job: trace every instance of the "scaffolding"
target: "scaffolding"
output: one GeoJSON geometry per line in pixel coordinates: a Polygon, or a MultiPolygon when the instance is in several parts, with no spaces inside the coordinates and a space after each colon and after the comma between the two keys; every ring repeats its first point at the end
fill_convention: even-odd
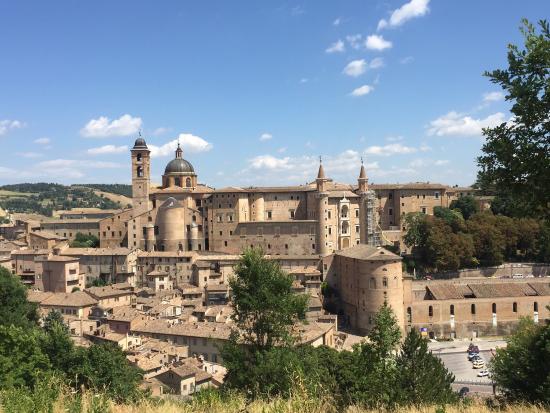
{"type": "Polygon", "coordinates": [[[376,193],[372,190],[368,190],[366,197],[366,241],[368,245],[379,246],[381,245],[381,230],[378,224],[378,220],[376,206],[376,193]]]}

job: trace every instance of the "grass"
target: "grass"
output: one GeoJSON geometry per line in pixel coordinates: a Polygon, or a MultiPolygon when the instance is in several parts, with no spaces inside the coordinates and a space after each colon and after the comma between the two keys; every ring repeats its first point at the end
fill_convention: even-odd
{"type": "Polygon", "coordinates": [[[1,190],[0,188],[0,198],[15,198],[20,197],[18,198],[24,197],[28,197],[32,195],[37,195],[34,193],[26,193],[13,191],[5,190],[1,190]]]}
{"type": "MultiPolygon", "coordinates": [[[[68,390],[61,391],[55,390],[56,386],[45,383],[32,393],[21,390],[6,390],[0,393],[0,413],[24,413],[28,412],[41,413],[63,413],[67,412],[98,413],[108,412],[113,413],[372,413],[385,411],[380,409],[365,409],[354,405],[341,411],[331,399],[313,398],[298,394],[288,399],[258,400],[248,403],[242,395],[236,394],[225,395],[217,391],[202,391],[190,400],[167,399],[161,400],[152,398],[133,404],[116,404],[104,395],[85,391],[82,395],[68,390]]],[[[541,413],[549,411],[541,406],[527,405],[508,405],[491,408],[481,400],[468,400],[458,405],[438,406],[403,407],[392,411],[392,413],[500,413],[541,413]]]]}

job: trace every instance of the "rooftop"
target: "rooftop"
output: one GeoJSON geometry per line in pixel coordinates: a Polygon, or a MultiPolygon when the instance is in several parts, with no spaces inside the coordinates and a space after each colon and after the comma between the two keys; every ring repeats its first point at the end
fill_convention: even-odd
{"type": "Polygon", "coordinates": [[[349,248],[341,250],[335,252],[335,255],[349,258],[365,260],[390,261],[403,259],[400,256],[395,254],[390,251],[383,248],[369,245],[365,244],[359,244],[349,248]]]}

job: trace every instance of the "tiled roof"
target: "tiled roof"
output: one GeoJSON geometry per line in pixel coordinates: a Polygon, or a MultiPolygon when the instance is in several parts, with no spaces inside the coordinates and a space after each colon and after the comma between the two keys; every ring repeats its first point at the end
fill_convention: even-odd
{"type": "Polygon", "coordinates": [[[433,284],[435,285],[430,285],[426,287],[431,294],[434,299],[437,300],[460,299],[464,299],[464,293],[463,289],[458,286],[454,284],[433,284]]]}
{"type": "Polygon", "coordinates": [[[401,260],[402,258],[398,255],[397,255],[386,249],[365,244],[359,244],[349,248],[341,250],[335,252],[335,255],[341,256],[349,258],[359,259],[366,260],[378,260],[382,261],[389,260],[401,260]]]}
{"type": "Polygon", "coordinates": [[[135,294],[131,291],[126,290],[122,289],[119,289],[110,285],[111,286],[97,287],[91,287],[84,290],[85,292],[94,297],[99,299],[111,297],[122,296],[124,295],[135,294]]]}
{"type": "Polygon", "coordinates": [[[492,284],[489,283],[485,284],[467,284],[474,294],[475,298],[487,298],[510,297],[532,296],[537,295],[536,291],[528,284],[512,283],[498,283],[492,284]]]}
{"type": "Polygon", "coordinates": [[[133,251],[128,248],[117,247],[119,248],[67,248],[61,251],[59,255],[84,256],[90,255],[105,256],[116,256],[114,255],[124,256],[128,255],[133,251]]]}
{"type": "Polygon", "coordinates": [[[134,332],[139,333],[160,334],[181,336],[205,338],[221,339],[224,340],[228,339],[231,331],[229,327],[215,323],[188,323],[172,324],[164,320],[152,320],[141,323],[133,329],[134,332]]]}
{"type": "Polygon", "coordinates": [[[49,306],[72,307],[86,307],[96,305],[98,301],[91,297],[87,294],[81,291],[70,293],[52,293],[52,295],[41,302],[41,306],[49,306]]]}

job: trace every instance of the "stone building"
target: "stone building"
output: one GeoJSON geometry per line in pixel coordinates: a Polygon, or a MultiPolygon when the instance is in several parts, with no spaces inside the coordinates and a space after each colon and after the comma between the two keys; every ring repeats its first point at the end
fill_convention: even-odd
{"type": "Polygon", "coordinates": [[[80,270],[79,259],[70,257],[55,255],[49,255],[45,256],[39,256],[35,258],[35,278],[34,287],[46,292],[58,292],[69,293],[76,289],[82,291],[85,287],[84,275],[80,270]]]}

